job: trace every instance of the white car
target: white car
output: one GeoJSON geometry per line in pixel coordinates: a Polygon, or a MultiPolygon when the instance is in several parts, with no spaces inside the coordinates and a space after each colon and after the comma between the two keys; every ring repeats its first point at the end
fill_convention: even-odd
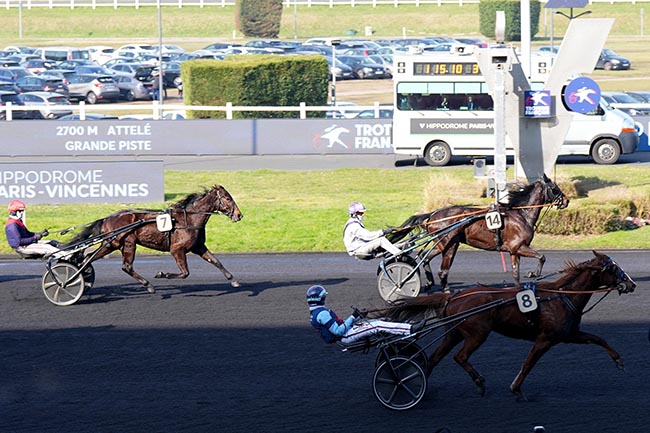
{"type": "Polygon", "coordinates": [[[114,57],[115,49],[109,46],[90,46],[85,48],[90,52],[90,57],[93,62],[97,63],[98,65],[102,65],[114,57]]]}

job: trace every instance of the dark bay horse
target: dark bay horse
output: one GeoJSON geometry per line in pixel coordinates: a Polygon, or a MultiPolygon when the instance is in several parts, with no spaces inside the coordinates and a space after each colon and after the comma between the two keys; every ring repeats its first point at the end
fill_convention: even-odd
{"type": "Polygon", "coordinates": [[[146,210],[122,210],[91,223],[67,244],[72,244],[96,236],[109,234],[134,223],[134,228],[121,233],[114,237],[109,236],[97,249],[92,260],[96,260],[116,250],[120,250],[123,258],[122,269],[153,293],[155,290],[151,283],[134,271],[133,266],[137,245],[160,251],[170,251],[181,273],[170,273],[160,272],[154,277],[171,279],[178,278],[186,278],[189,274],[187,263],[187,252],[194,253],[218,268],[230,282],[233,287],[239,287],[239,283],[234,277],[208,249],[205,244],[206,239],[205,228],[210,216],[221,213],[229,217],[232,222],[238,222],[243,216],[231,195],[223,186],[216,185],[202,193],[191,194],[173,205],[166,211],[146,210]],[[172,230],[165,232],[160,231],[156,223],[156,216],[167,213],[172,217],[173,225],[172,230]]]}
{"type": "MultiPolygon", "coordinates": [[[[497,207],[502,219],[502,226],[498,231],[490,230],[484,217],[489,209],[464,206],[450,206],[425,214],[414,215],[405,221],[400,227],[423,227],[432,234],[468,216],[477,216],[465,224],[460,226],[441,237],[440,241],[436,246],[437,251],[431,258],[442,253],[439,275],[442,288],[448,291],[448,274],[460,243],[484,250],[509,252],[513,279],[517,285],[520,280],[520,257],[526,257],[538,259],[538,267],[531,277],[541,275],[545,259],[544,255],[530,247],[538,219],[543,208],[555,205],[560,209],[567,208],[569,200],[556,184],[545,175],[540,180],[508,193],[508,203],[497,207]]],[[[409,232],[397,230],[389,240],[395,243],[409,232]]],[[[427,263],[426,271],[431,274],[427,263]]]]}
{"type": "Polygon", "coordinates": [[[559,343],[596,344],[604,349],[621,370],[623,365],[620,355],[601,338],[595,335],[581,331],[579,327],[584,310],[593,293],[608,293],[617,289],[619,293],[632,293],[636,285],[629,275],[606,255],[594,251],[595,258],[579,264],[567,263],[560,277],[554,281],[536,283],[537,310],[522,313],[514,298],[522,287],[494,288],[483,286],[472,287],[454,294],[440,293],[399,301],[399,303],[375,314],[399,321],[412,321],[435,315],[440,318],[450,319],[445,336],[440,344],[430,357],[427,366],[427,374],[431,374],[432,369],[459,343],[463,342],[461,349],[454,355],[454,359],[468,374],[484,396],[485,390],[485,380],[469,362],[469,358],[487,339],[490,332],[494,331],[505,336],[534,342],[521,369],[509,387],[518,399],[526,400],[520,388],[524,380],[541,357],[553,346],[559,343]],[[494,302],[494,307],[477,311],[471,309],[478,309],[494,302]]]}

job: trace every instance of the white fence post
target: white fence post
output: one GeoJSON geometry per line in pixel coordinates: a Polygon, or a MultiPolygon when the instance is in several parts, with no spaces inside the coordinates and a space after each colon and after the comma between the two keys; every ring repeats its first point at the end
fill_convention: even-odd
{"type": "Polygon", "coordinates": [[[230,120],[234,119],[233,118],[232,102],[227,102],[226,105],[226,119],[230,120]]]}
{"type": "Polygon", "coordinates": [[[307,112],[306,109],[306,104],[305,102],[301,102],[300,105],[300,119],[306,119],[307,112]]]}

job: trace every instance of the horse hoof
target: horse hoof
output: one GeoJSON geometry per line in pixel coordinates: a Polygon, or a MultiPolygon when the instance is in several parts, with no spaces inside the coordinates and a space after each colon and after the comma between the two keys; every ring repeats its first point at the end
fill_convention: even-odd
{"type": "Polygon", "coordinates": [[[155,288],[152,286],[148,286],[147,289],[148,292],[151,293],[155,293],[155,288]]]}
{"type": "Polygon", "coordinates": [[[239,288],[240,287],[240,283],[239,282],[235,280],[231,280],[231,286],[235,288],[239,288]]]}
{"type": "Polygon", "coordinates": [[[158,278],[158,279],[162,278],[166,278],[166,277],[165,273],[161,272],[158,272],[155,276],[154,278],[158,278]]]}

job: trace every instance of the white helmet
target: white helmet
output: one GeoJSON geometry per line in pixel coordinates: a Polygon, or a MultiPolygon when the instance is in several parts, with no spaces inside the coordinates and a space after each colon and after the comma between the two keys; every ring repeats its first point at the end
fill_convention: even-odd
{"type": "Polygon", "coordinates": [[[362,203],[358,202],[354,202],[349,205],[349,207],[348,212],[350,217],[354,217],[355,216],[359,213],[363,214],[366,210],[365,206],[362,203]]]}

